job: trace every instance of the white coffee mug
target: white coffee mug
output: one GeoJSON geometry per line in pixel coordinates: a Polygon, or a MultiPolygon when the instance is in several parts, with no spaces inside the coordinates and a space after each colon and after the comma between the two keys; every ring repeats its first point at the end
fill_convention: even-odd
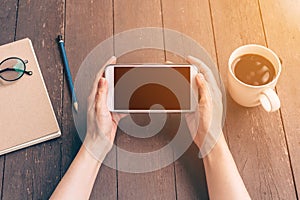
{"type": "Polygon", "coordinates": [[[271,112],[278,110],[280,107],[280,101],[274,89],[276,85],[282,69],[281,63],[279,57],[271,50],[263,46],[254,44],[245,45],[240,47],[233,51],[229,59],[228,64],[228,89],[231,96],[237,103],[243,106],[248,107],[253,107],[261,104],[266,111],[271,112]],[[262,56],[268,60],[272,63],[275,69],[276,74],[274,79],[270,82],[264,85],[254,86],[256,85],[250,85],[245,83],[241,81],[235,76],[234,71],[234,67],[233,62],[239,57],[246,54],[254,54],[262,56]]]}

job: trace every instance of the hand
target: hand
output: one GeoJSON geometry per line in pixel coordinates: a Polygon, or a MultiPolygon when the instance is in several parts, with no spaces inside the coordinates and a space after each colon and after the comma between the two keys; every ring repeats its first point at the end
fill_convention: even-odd
{"type": "Polygon", "coordinates": [[[209,153],[212,149],[218,140],[220,135],[222,134],[222,117],[223,113],[222,94],[211,70],[200,60],[189,55],[187,59],[190,64],[197,66],[200,72],[196,77],[196,83],[198,87],[200,98],[200,100],[198,104],[197,113],[190,113],[186,115],[186,121],[192,135],[196,133],[194,141],[200,150],[201,156],[203,157],[209,153]],[[200,120],[198,122],[194,120],[200,120]]]}
{"type": "MultiPolygon", "coordinates": [[[[107,105],[107,99],[108,87],[107,80],[103,77],[103,70],[100,70],[95,79],[90,96],[88,97],[87,130],[86,137],[83,144],[86,148],[92,155],[96,159],[101,162],[103,161],[106,155],[111,149],[113,145],[114,140],[118,123],[122,116],[123,115],[109,112],[107,105]]],[[[107,62],[104,66],[116,63],[116,57],[112,57],[107,62]]]]}

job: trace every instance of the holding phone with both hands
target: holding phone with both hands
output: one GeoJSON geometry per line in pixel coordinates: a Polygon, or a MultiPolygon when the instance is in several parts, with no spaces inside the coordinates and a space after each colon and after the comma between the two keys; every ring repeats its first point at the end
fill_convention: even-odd
{"type": "Polygon", "coordinates": [[[108,82],[108,101],[107,101],[109,110],[113,112],[148,113],[161,113],[172,112],[174,113],[191,112],[195,111],[198,101],[198,90],[195,81],[195,77],[199,71],[194,65],[180,65],[176,64],[168,65],[148,64],[138,65],[119,65],[115,64],[113,65],[108,65],[105,70],[105,76],[108,82]]]}

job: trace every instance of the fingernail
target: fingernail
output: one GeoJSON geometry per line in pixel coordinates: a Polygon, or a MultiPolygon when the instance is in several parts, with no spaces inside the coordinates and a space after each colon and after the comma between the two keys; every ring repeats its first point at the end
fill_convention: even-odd
{"type": "Polygon", "coordinates": [[[193,55],[189,55],[188,54],[187,59],[194,60],[195,57],[191,56],[193,55]]]}
{"type": "Polygon", "coordinates": [[[198,73],[198,75],[196,76],[198,76],[200,80],[205,80],[204,76],[202,75],[204,74],[198,73]]]}
{"type": "Polygon", "coordinates": [[[109,60],[111,62],[117,61],[115,60],[117,59],[116,56],[112,56],[109,60]]]}
{"type": "Polygon", "coordinates": [[[105,78],[101,77],[100,80],[100,87],[103,87],[105,83],[105,78]]]}

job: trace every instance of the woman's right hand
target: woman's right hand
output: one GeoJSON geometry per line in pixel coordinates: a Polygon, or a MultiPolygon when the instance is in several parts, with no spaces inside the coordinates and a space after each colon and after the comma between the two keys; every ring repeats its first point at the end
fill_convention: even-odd
{"type": "Polygon", "coordinates": [[[192,135],[196,134],[193,140],[200,150],[201,156],[203,157],[209,153],[217,142],[219,137],[222,133],[222,123],[223,111],[222,94],[212,72],[202,61],[197,58],[190,56],[189,55],[187,59],[190,64],[195,65],[199,69],[199,73],[196,77],[196,82],[200,96],[200,100],[198,104],[197,113],[190,113],[186,115],[186,121],[192,135]],[[200,121],[194,121],[198,119],[200,121]]]}

